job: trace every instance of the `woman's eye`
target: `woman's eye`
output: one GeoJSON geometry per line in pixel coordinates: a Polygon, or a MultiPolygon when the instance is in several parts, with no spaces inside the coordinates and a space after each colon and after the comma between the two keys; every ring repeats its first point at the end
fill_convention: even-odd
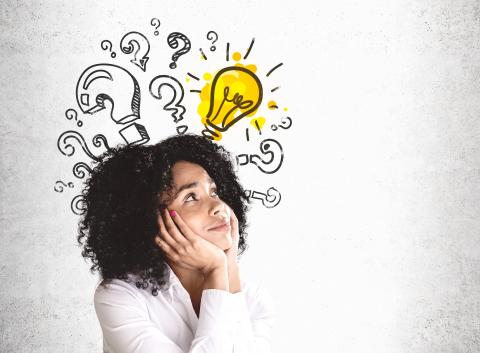
{"type": "Polygon", "coordinates": [[[194,193],[190,193],[190,195],[189,193],[185,199],[185,201],[190,201],[188,200],[192,195],[194,198],[194,200],[196,200],[195,195],[194,193]]]}
{"type": "MultiPolygon", "coordinates": [[[[191,193],[187,195],[185,199],[185,202],[196,201],[197,201],[196,195],[195,193],[191,193]],[[193,197],[193,200],[190,199],[190,197],[193,197]]],[[[212,193],[216,196],[218,197],[217,189],[212,189],[212,193]]]]}

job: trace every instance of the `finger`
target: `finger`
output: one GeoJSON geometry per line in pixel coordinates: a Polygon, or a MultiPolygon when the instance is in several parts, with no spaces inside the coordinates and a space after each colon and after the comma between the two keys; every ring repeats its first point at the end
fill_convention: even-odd
{"type": "Polygon", "coordinates": [[[171,211],[176,215],[172,217],[172,216],[167,208],[164,214],[165,216],[165,222],[168,232],[174,239],[179,245],[184,246],[188,245],[189,241],[185,233],[186,232],[191,232],[191,230],[184,227],[180,227],[176,222],[180,216],[179,216],[177,212],[171,211]]]}
{"type": "Polygon", "coordinates": [[[230,211],[230,224],[232,228],[232,231],[235,227],[235,230],[238,230],[238,220],[232,208],[229,205],[230,211]]]}
{"type": "Polygon", "coordinates": [[[171,236],[166,227],[165,222],[163,218],[163,211],[160,211],[159,214],[158,218],[158,222],[160,230],[158,237],[165,242],[172,248],[176,249],[177,245],[175,239],[171,236]]]}
{"type": "Polygon", "coordinates": [[[175,253],[174,249],[170,246],[158,236],[155,238],[157,244],[166,255],[170,257],[171,255],[175,253]]]}
{"type": "Polygon", "coordinates": [[[164,242],[165,241],[160,240],[159,246],[168,259],[172,261],[172,262],[176,264],[180,264],[180,262],[181,256],[174,249],[164,242]]]}
{"type": "Polygon", "coordinates": [[[197,236],[194,233],[181,217],[178,212],[174,212],[176,213],[170,218],[174,220],[174,221],[180,232],[183,234],[184,238],[191,242],[195,240],[197,236]]]}

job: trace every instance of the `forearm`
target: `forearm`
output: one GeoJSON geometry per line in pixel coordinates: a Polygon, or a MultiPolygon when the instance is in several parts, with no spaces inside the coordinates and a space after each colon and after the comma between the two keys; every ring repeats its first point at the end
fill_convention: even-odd
{"type": "Polygon", "coordinates": [[[229,273],[227,267],[227,263],[225,260],[225,263],[216,267],[208,272],[204,274],[204,279],[205,277],[203,289],[221,289],[226,291],[230,291],[229,284],[229,273]]]}

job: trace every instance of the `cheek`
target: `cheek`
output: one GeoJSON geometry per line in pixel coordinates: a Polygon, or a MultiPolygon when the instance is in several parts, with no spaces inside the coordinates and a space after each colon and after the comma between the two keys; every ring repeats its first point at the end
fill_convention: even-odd
{"type": "Polygon", "coordinates": [[[198,216],[198,212],[186,212],[184,211],[180,213],[180,214],[182,218],[189,228],[196,234],[202,237],[205,237],[204,231],[205,233],[204,227],[205,227],[202,221],[201,217],[198,216]]]}

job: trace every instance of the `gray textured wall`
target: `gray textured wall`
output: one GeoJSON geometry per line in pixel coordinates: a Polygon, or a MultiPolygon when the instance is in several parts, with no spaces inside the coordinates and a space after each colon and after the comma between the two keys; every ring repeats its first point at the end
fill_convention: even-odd
{"type": "MultiPolygon", "coordinates": [[[[272,179],[259,178],[255,168],[240,169],[245,184],[266,188],[273,185],[282,192],[282,204],[269,211],[257,203],[251,216],[250,248],[243,260],[246,276],[264,283],[272,293],[279,311],[273,352],[480,352],[480,28],[480,5],[473,1],[347,1],[333,4],[296,1],[284,5],[273,1],[255,2],[205,1],[188,3],[160,1],[3,1],[0,6],[1,132],[1,288],[0,352],[101,352],[101,334],[91,302],[97,278],[90,274],[75,244],[77,218],[68,207],[79,186],[60,194],[53,191],[54,181],[71,179],[72,160],[60,154],[56,145],[60,132],[76,127],[63,116],[66,109],[75,106],[75,83],[83,68],[109,58],[98,46],[103,38],[117,39],[128,30],[151,32],[150,18],[160,17],[162,35],[176,29],[200,37],[212,29],[246,47],[252,37],[256,37],[255,58],[262,66],[285,62],[277,77],[282,88],[279,96],[294,122],[291,130],[278,135],[285,148],[285,163],[272,179]]],[[[225,141],[237,153],[246,148],[242,139],[225,141]]],[[[155,54],[168,59],[170,49],[155,54]]],[[[84,116],[86,132],[93,118],[84,116]]],[[[156,139],[174,132],[166,129],[156,139]]]]}

